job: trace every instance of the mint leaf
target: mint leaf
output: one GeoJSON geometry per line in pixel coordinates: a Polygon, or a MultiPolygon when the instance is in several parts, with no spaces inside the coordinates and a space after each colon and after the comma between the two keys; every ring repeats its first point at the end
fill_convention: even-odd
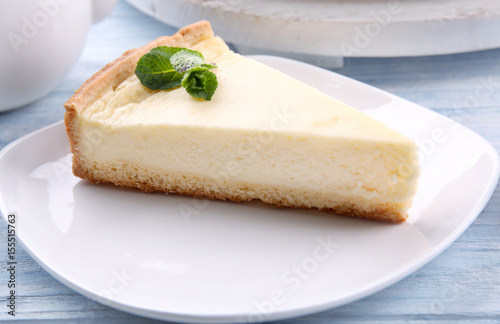
{"type": "Polygon", "coordinates": [[[135,69],[135,73],[142,85],[152,90],[167,90],[179,87],[182,85],[191,96],[207,100],[211,99],[218,85],[216,74],[208,70],[218,67],[216,65],[207,63],[200,52],[184,48],[160,46],[155,48],[140,58],[135,69]]]}
{"type": "Polygon", "coordinates": [[[194,67],[201,66],[211,69],[217,67],[214,65],[206,63],[203,56],[200,52],[188,49],[184,49],[175,53],[170,59],[170,61],[175,70],[180,73],[183,73],[194,67]]]}
{"type": "Polygon", "coordinates": [[[135,72],[142,85],[152,90],[166,90],[178,87],[180,87],[183,76],[183,74],[176,71],[172,65],[170,60],[173,55],[184,48],[161,46],[153,49],[148,53],[144,55],[139,59],[135,72]]]}
{"type": "Polygon", "coordinates": [[[212,72],[206,67],[202,66],[198,66],[190,69],[186,72],[182,80],[182,85],[191,96],[209,101],[210,101],[216,90],[218,85],[217,79],[216,75],[212,72]]]}

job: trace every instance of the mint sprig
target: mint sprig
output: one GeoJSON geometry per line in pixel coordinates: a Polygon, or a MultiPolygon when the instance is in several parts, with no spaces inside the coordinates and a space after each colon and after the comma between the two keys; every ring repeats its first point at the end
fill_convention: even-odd
{"type": "Polygon", "coordinates": [[[180,48],[161,46],[153,49],[148,53],[142,56],[138,62],[135,72],[142,85],[152,90],[166,90],[180,87],[183,75],[175,70],[171,63],[171,57],[176,53],[183,49],[180,48]]]}
{"type": "Polygon", "coordinates": [[[215,65],[207,63],[200,52],[184,48],[161,46],[155,48],[140,58],[135,69],[135,73],[142,85],[152,90],[169,90],[183,86],[189,94],[194,97],[209,101],[214,94],[218,84],[216,75],[209,70],[217,67],[215,65]]]}
{"type": "Polygon", "coordinates": [[[217,67],[215,65],[206,63],[203,56],[200,52],[188,49],[183,49],[177,52],[171,56],[170,61],[175,70],[181,73],[186,72],[192,68],[201,66],[210,69],[217,67]]]}
{"type": "Polygon", "coordinates": [[[210,101],[217,87],[217,79],[216,75],[205,67],[202,66],[193,67],[188,69],[182,80],[181,84],[191,96],[205,100],[210,101]]]}

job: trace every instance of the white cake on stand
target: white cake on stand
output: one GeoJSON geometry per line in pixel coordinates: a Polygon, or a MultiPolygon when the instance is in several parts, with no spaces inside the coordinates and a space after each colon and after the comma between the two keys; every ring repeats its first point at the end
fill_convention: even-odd
{"type": "Polygon", "coordinates": [[[449,0],[445,1],[427,0],[349,0],[195,0],[126,0],[131,4],[146,13],[167,24],[179,27],[204,19],[210,21],[216,33],[245,54],[272,54],[288,57],[331,68],[342,67],[343,57],[376,57],[433,55],[466,52],[500,47],[500,0],[449,0]]]}

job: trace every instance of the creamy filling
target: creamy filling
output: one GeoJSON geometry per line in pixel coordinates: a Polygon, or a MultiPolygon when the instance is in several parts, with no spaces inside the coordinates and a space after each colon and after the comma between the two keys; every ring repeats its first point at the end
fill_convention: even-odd
{"type": "Polygon", "coordinates": [[[110,89],[84,111],[80,120],[82,145],[80,153],[90,161],[110,161],[147,166],[153,169],[212,177],[214,181],[229,182],[233,181],[274,185],[279,184],[305,191],[339,192],[346,191],[366,199],[384,199],[395,202],[407,201],[415,192],[418,170],[411,157],[416,151],[413,141],[345,104],[264,65],[228,51],[219,38],[206,40],[193,48],[202,51],[208,61],[216,63],[219,88],[210,103],[194,99],[182,89],[167,91],[152,91],[142,87],[134,74],[114,90],[110,89]]]}

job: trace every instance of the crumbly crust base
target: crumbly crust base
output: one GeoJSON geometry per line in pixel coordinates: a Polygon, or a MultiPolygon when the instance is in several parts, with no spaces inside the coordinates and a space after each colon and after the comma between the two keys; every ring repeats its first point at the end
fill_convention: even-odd
{"type": "Polygon", "coordinates": [[[161,37],[139,48],[125,52],[122,56],[106,66],[86,81],[64,105],[66,110],[65,117],[65,123],[73,157],[73,171],[76,176],[98,183],[113,183],[120,186],[140,189],[147,192],[157,191],[161,192],[182,194],[192,197],[234,201],[238,202],[251,200],[257,197],[264,202],[281,207],[306,208],[316,208],[328,212],[380,221],[398,223],[405,221],[407,217],[405,204],[389,203],[380,203],[375,206],[353,199],[349,201],[330,201],[328,205],[307,203],[307,197],[311,193],[294,193],[282,188],[275,188],[245,184],[228,184],[224,186],[214,187],[214,181],[210,179],[180,174],[167,173],[157,174],[140,166],[133,166],[125,165],[117,170],[86,159],[80,152],[79,115],[85,108],[101,97],[102,93],[110,87],[114,90],[120,84],[134,73],[137,62],[141,56],[158,46],[166,46],[189,47],[203,40],[214,36],[209,22],[202,21],[183,28],[172,36],[161,37]]]}
{"type": "Polygon", "coordinates": [[[402,204],[392,203],[384,203],[374,204],[361,198],[349,197],[349,201],[344,197],[336,197],[317,192],[300,192],[291,188],[263,186],[253,184],[233,182],[229,183],[218,183],[211,178],[161,170],[154,170],[137,165],[132,165],[125,163],[102,163],[94,162],[94,168],[86,168],[88,164],[78,160],[74,165],[74,171],[81,177],[96,183],[111,183],[123,187],[139,189],[145,192],[163,192],[169,194],[180,194],[200,199],[205,198],[216,200],[228,200],[238,202],[249,201],[257,198],[266,203],[280,207],[303,208],[308,209],[315,208],[326,212],[380,221],[398,223],[405,221],[402,204]]]}

